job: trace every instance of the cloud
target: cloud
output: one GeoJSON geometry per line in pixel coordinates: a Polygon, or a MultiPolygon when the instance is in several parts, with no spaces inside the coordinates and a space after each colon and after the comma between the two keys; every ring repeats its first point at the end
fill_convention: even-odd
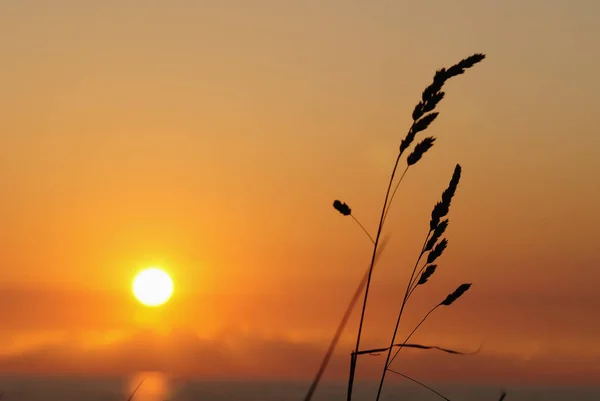
{"type": "MultiPolygon", "coordinates": [[[[209,339],[201,338],[186,330],[176,330],[166,334],[149,331],[139,331],[113,343],[92,347],[67,339],[33,348],[22,353],[0,357],[0,373],[35,374],[68,374],[99,375],[130,374],[141,371],[160,371],[179,376],[207,379],[258,379],[307,380],[313,376],[323,356],[324,346],[318,343],[292,341],[284,338],[270,338],[235,330],[224,331],[217,337],[209,339]]],[[[501,355],[483,352],[474,356],[458,356],[442,354],[435,351],[417,351],[405,350],[396,364],[398,370],[423,380],[478,381],[502,383],[520,381],[531,382],[540,381],[581,382],[592,381],[600,372],[600,359],[599,355],[574,358],[540,352],[527,356],[501,355]]],[[[343,346],[333,357],[326,375],[326,380],[343,379],[347,376],[349,358],[349,346],[343,346]]],[[[376,378],[380,373],[383,359],[383,355],[360,357],[357,374],[362,378],[376,378]]]]}

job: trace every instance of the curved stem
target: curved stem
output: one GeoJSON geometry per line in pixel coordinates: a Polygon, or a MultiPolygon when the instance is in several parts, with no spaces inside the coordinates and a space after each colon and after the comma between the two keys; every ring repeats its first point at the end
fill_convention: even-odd
{"type": "Polygon", "coordinates": [[[369,233],[366,229],[359,221],[354,215],[355,214],[350,214],[350,215],[353,219],[359,226],[368,237],[374,245],[375,242],[371,235],[369,233]]]}
{"type": "Polygon", "coordinates": [[[432,230],[429,231],[424,242],[418,258],[414,266],[406,289],[404,298],[402,302],[400,310],[391,340],[389,349],[388,350],[385,363],[377,393],[376,401],[378,401],[380,397],[387,370],[390,363],[390,358],[393,346],[400,322],[405,306],[407,302],[409,293],[414,276],[419,263],[425,252],[425,248],[430,235],[431,235],[432,230]]]}
{"type": "Polygon", "coordinates": [[[442,304],[438,304],[429,311],[420,322],[407,337],[400,345],[396,351],[396,352],[389,362],[386,367],[386,369],[389,368],[389,367],[403,347],[403,344],[407,342],[417,330],[425,321],[433,311],[434,311],[442,304]]]}
{"type": "Polygon", "coordinates": [[[408,295],[407,299],[409,299],[417,287],[417,285],[416,285],[412,287],[408,295]]]}
{"type": "Polygon", "coordinates": [[[411,288],[408,294],[407,299],[408,300],[418,285],[418,278],[422,273],[427,265],[427,263],[425,263],[417,273],[414,277],[414,278],[411,284],[411,288]]]}
{"type": "MultiPolygon", "coordinates": [[[[357,335],[357,339],[355,348],[355,352],[359,351],[361,337],[364,319],[368,296],[372,274],[374,264],[377,253],[377,250],[383,226],[385,214],[391,189],[402,153],[400,151],[397,157],[391,174],[382,209],[377,232],[374,243],[372,256],[368,274],[363,303],[357,335]]],[[[355,367],[357,360],[355,357],[352,362],[353,362],[349,377],[347,401],[351,401],[355,367]]]]}
{"type": "Polygon", "coordinates": [[[395,187],[390,198],[390,200],[387,208],[384,215],[383,221],[385,222],[388,213],[390,208],[391,208],[392,202],[399,187],[408,170],[409,166],[407,164],[407,166],[402,174],[395,187]]]}
{"type": "Polygon", "coordinates": [[[450,399],[444,396],[429,386],[415,379],[397,371],[391,369],[387,369],[391,372],[394,373],[414,382],[415,383],[429,390],[443,399],[447,401],[451,401],[450,399]]]}
{"type": "MultiPolygon", "coordinates": [[[[332,356],[336,346],[356,304],[366,284],[369,270],[367,269],[347,308],[330,344],[323,359],[315,377],[304,399],[306,401],[310,401],[332,356]]],[[[387,244],[387,238],[384,238],[381,242],[381,246],[379,247],[379,251],[376,256],[375,263],[377,262],[379,257],[384,250],[387,244]]],[[[354,369],[354,363],[355,355],[353,352],[352,357],[351,369],[354,369]]]]}
{"type": "Polygon", "coordinates": [[[135,395],[142,385],[144,383],[145,379],[142,379],[138,385],[135,388],[130,395],[127,400],[130,401],[131,401],[134,399],[135,395]]]}
{"type": "MultiPolygon", "coordinates": [[[[310,401],[327,366],[337,344],[345,327],[353,309],[358,300],[361,293],[367,282],[369,270],[367,270],[364,275],[347,308],[341,321],[327,350],[326,354],[308,391],[304,399],[306,401],[310,401]]],[[[354,354],[353,359],[354,361],[354,354]]]]}

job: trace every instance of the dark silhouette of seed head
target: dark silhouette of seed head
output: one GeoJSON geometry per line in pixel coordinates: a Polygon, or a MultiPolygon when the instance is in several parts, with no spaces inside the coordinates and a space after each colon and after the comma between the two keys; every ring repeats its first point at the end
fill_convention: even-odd
{"type": "Polygon", "coordinates": [[[333,203],[333,207],[342,214],[342,215],[347,216],[351,214],[351,209],[347,204],[342,202],[339,200],[335,200],[333,203]]]}
{"type": "Polygon", "coordinates": [[[454,171],[448,188],[443,192],[442,197],[442,201],[447,203],[449,208],[451,200],[454,195],[460,180],[462,170],[461,165],[457,164],[454,171]]]}
{"type": "Polygon", "coordinates": [[[445,206],[442,202],[438,202],[434,207],[431,214],[430,226],[430,230],[432,231],[436,228],[439,223],[441,216],[445,214],[445,206]]]}
{"type": "Polygon", "coordinates": [[[428,102],[435,94],[441,92],[442,87],[446,80],[446,69],[442,68],[435,73],[433,81],[428,87],[426,87],[422,94],[421,102],[424,103],[428,102]]]}
{"type": "Polygon", "coordinates": [[[427,266],[421,275],[417,285],[421,285],[426,283],[430,277],[435,271],[437,267],[437,265],[433,264],[427,266]]]}
{"type": "Polygon", "coordinates": [[[445,96],[445,92],[441,91],[434,93],[427,102],[423,105],[422,109],[423,113],[426,113],[431,111],[435,109],[439,102],[441,102],[445,96]]]}
{"type": "Polygon", "coordinates": [[[400,152],[401,154],[411,145],[414,140],[415,136],[418,132],[424,131],[437,117],[439,113],[435,112],[434,113],[430,113],[424,116],[418,120],[414,122],[406,136],[401,142],[400,147],[400,152]]]}
{"type": "MultiPolygon", "coordinates": [[[[371,274],[375,261],[381,252],[377,248],[379,235],[392,199],[396,189],[388,200],[400,157],[413,143],[417,134],[428,129],[432,122],[436,120],[439,114],[435,109],[445,96],[444,85],[448,79],[464,73],[466,69],[470,68],[484,59],[485,55],[476,53],[447,68],[442,68],[435,72],[432,83],[423,90],[421,98],[413,110],[412,115],[413,122],[405,137],[401,142],[399,149],[399,154],[390,181],[378,230],[377,240],[374,241],[373,256],[368,272],[351,302],[338,328],[304,400],[311,401],[314,393],[328,364],[353,308],[358,299],[363,287],[366,287],[362,311],[364,317],[371,274]]],[[[432,263],[442,255],[447,246],[448,242],[445,238],[437,242],[447,229],[448,220],[441,220],[448,214],[451,201],[459,181],[461,172],[460,166],[457,165],[448,189],[442,193],[442,200],[436,204],[433,210],[429,235],[433,235],[428,240],[423,251],[419,256],[417,263],[423,258],[424,252],[428,251],[427,262],[417,284],[421,285],[427,282],[435,272],[437,265],[432,263]]],[[[416,145],[415,149],[407,159],[408,166],[416,163],[433,144],[435,138],[429,137],[416,145]]],[[[435,308],[442,305],[449,306],[465,293],[471,287],[470,283],[461,285],[442,302],[432,309],[417,326],[413,331],[417,329],[435,308]]],[[[358,350],[363,324],[359,324],[356,351],[352,353],[352,363],[350,373],[349,399],[351,394],[357,355],[366,352],[358,350]]],[[[334,208],[343,215],[353,217],[350,206],[336,199],[333,203],[334,208]]],[[[415,279],[411,278],[404,302],[398,316],[397,330],[410,289],[415,279]]],[[[392,371],[387,364],[383,373],[378,391],[377,399],[379,399],[386,371],[402,374],[392,371]]],[[[429,346],[414,345],[415,348],[430,349],[434,348],[453,353],[457,352],[429,346]]],[[[393,341],[390,347],[381,350],[390,352],[394,346],[393,341]]],[[[446,398],[429,387],[425,386],[441,397],[446,398]]],[[[354,219],[368,235],[358,220],[354,219]]],[[[409,343],[400,345],[410,347],[409,343]]],[[[499,401],[505,397],[504,393],[499,401]]]]}
{"type": "Polygon", "coordinates": [[[431,237],[429,239],[427,243],[424,251],[429,251],[432,249],[439,239],[444,233],[449,223],[449,219],[445,219],[436,226],[431,237]]]}
{"type": "MultiPolygon", "coordinates": [[[[434,110],[435,108],[444,97],[445,93],[442,90],[443,86],[448,79],[464,73],[466,69],[470,68],[481,61],[485,58],[484,54],[477,53],[462,60],[458,63],[448,68],[443,68],[437,71],[434,76],[433,81],[422,93],[421,99],[414,109],[412,115],[413,120],[415,123],[424,116],[424,114],[434,110]]],[[[412,139],[408,138],[411,133],[409,131],[404,149],[409,146],[412,139]]],[[[414,140],[414,132],[412,135],[414,140]]]]}
{"type": "Polygon", "coordinates": [[[412,116],[414,123],[415,123],[420,119],[427,113],[434,110],[437,105],[445,96],[445,92],[440,91],[433,92],[431,86],[425,89],[424,94],[428,92],[432,92],[428,97],[426,100],[422,100],[416,105],[414,110],[412,116]]]}
{"type": "Polygon", "coordinates": [[[469,283],[464,283],[466,284],[461,284],[456,290],[447,296],[445,300],[440,303],[440,305],[449,306],[462,296],[471,286],[473,284],[469,283]]]}
{"type": "Polygon", "coordinates": [[[434,109],[443,98],[445,94],[441,90],[447,80],[453,77],[464,73],[466,69],[470,68],[485,58],[485,55],[481,54],[475,54],[464,59],[447,69],[443,68],[437,71],[434,76],[433,82],[423,91],[421,100],[414,109],[412,117],[414,121],[418,120],[423,114],[434,109]]]}
{"type": "Polygon", "coordinates": [[[411,128],[411,131],[415,134],[419,132],[423,131],[428,128],[429,125],[436,119],[439,114],[438,112],[435,112],[425,115],[417,121],[414,124],[411,128]]]}
{"type": "Polygon", "coordinates": [[[435,230],[435,229],[439,223],[441,218],[445,216],[449,213],[449,209],[450,203],[442,201],[437,203],[434,207],[432,211],[432,217],[430,223],[430,230],[435,230]]]}
{"type": "Polygon", "coordinates": [[[432,251],[428,254],[427,263],[433,263],[436,259],[440,257],[446,248],[448,244],[448,240],[444,238],[434,247],[432,251]]]}
{"type": "Polygon", "coordinates": [[[461,166],[457,164],[454,171],[448,187],[442,194],[442,200],[435,205],[432,211],[430,223],[430,230],[435,230],[441,219],[448,214],[452,198],[455,193],[460,180],[462,170],[461,166]]]}
{"type": "Polygon", "coordinates": [[[416,164],[420,160],[424,153],[426,153],[433,145],[435,141],[435,137],[427,137],[416,145],[412,153],[408,156],[407,161],[408,166],[416,164]]]}
{"type": "Polygon", "coordinates": [[[470,68],[481,61],[485,58],[484,54],[477,53],[464,59],[455,65],[449,68],[445,72],[446,80],[450,78],[464,73],[466,69],[470,68]]]}

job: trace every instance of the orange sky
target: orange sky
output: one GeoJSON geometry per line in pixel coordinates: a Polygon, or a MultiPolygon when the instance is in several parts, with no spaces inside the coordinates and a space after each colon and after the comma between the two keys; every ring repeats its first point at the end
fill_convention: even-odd
{"type": "MultiPolygon", "coordinates": [[[[425,233],[431,208],[447,185],[455,163],[463,165],[463,177],[450,213],[449,244],[434,280],[416,296],[406,315],[404,334],[427,309],[463,281],[474,282],[472,290],[453,307],[433,316],[415,340],[462,349],[484,348],[479,356],[439,365],[447,356],[407,353],[407,364],[415,371],[438,378],[459,379],[477,374],[483,379],[587,380],[600,374],[599,270],[597,228],[600,223],[600,164],[597,122],[600,54],[597,1],[463,1],[460,5],[394,1],[320,0],[291,3],[275,1],[163,2],[108,1],[95,4],[72,1],[6,1],[0,3],[0,181],[3,187],[0,203],[0,371],[13,372],[72,370],[91,373],[141,369],[150,366],[207,376],[310,376],[368,262],[371,248],[359,230],[330,207],[333,199],[344,199],[368,228],[374,231],[386,182],[399,143],[409,126],[411,110],[436,69],[481,51],[489,57],[468,73],[452,80],[430,133],[438,138],[435,146],[407,176],[386,227],[392,238],[374,278],[373,295],[364,346],[388,343],[407,273],[425,233]],[[137,269],[159,264],[172,275],[177,289],[172,302],[159,311],[144,310],[130,296],[130,282],[137,269]]],[[[328,374],[345,377],[356,324],[354,319],[328,374]]],[[[362,365],[360,374],[379,372],[376,358],[362,365]]]]}

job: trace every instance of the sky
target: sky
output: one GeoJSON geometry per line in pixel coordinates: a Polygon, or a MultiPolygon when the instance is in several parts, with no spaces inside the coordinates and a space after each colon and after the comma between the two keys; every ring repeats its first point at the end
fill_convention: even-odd
{"type": "MultiPolygon", "coordinates": [[[[332,208],[333,199],[346,201],[363,224],[374,234],[388,178],[400,143],[411,123],[411,111],[436,70],[480,51],[488,56],[482,63],[446,84],[439,117],[427,132],[437,138],[435,146],[407,173],[383,232],[390,240],[374,273],[363,344],[374,347],[388,344],[405,284],[427,229],[431,209],[447,186],[456,162],[463,166],[463,175],[450,212],[449,244],[434,278],[412,298],[399,332],[405,336],[427,311],[461,283],[472,282],[474,287],[452,307],[435,313],[416,335],[414,341],[481,353],[467,358],[408,351],[403,362],[407,371],[442,380],[590,382],[600,374],[600,298],[596,288],[600,280],[597,228],[600,224],[600,138],[595,117],[600,103],[599,2],[559,0],[430,2],[336,0],[276,1],[81,1],[5,0],[0,3],[0,306],[0,372],[28,374],[48,373],[107,374],[153,368],[202,377],[310,378],[370,259],[371,245],[359,228],[332,208]],[[161,309],[146,309],[131,296],[131,279],[142,267],[161,265],[176,283],[173,299],[161,309]]],[[[326,377],[345,378],[358,321],[355,313],[326,377]]],[[[381,358],[371,357],[359,366],[359,376],[379,375],[381,358]]]]}

